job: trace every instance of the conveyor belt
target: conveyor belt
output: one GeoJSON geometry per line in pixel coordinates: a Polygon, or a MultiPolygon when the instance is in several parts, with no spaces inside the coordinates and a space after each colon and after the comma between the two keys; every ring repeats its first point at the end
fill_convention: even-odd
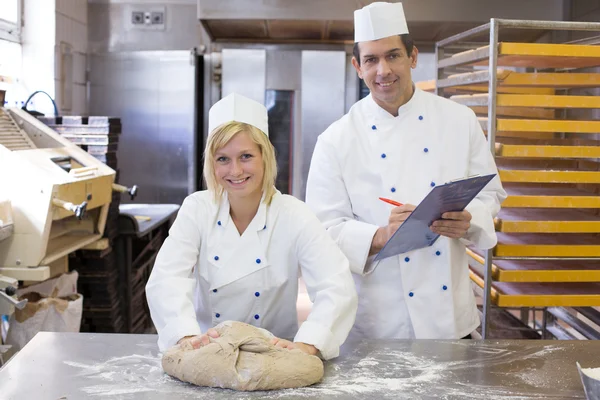
{"type": "MultiPolygon", "coordinates": [[[[560,307],[564,306],[575,307],[579,307],[600,306],[600,283],[574,283],[570,282],[552,283],[523,283],[501,282],[492,282],[491,297],[493,304],[503,307],[560,307]]],[[[474,262],[470,267],[470,275],[472,280],[479,286],[483,288],[483,266],[474,262]]]]}
{"type": "MultiPolygon", "coordinates": [[[[498,66],[529,67],[541,69],[548,68],[582,68],[600,66],[600,46],[590,45],[560,44],[534,43],[498,43],[498,66]]],[[[489,45],[455,54],[438,62],[438,68],[463,65],[489,65],[489,45]]]]}
{"type": "MultiPolygon", "coordinates": [[[[492,276],[495,281],[508,282],[600,282],[600,259],[580,260],[573,260],[566,259],[562,260],[494,260],[492,266],[492,276]]],[[[468,249],[467,252],[471,258],[470,264],[475,262],[483,265],[485,261],[483,251],[476,249],[468,249]]]]}
{"type": "Polygon", "coordinates": [[[36,147],[26,134],[22,131],[14,121],[4,109],[0,108],[0,144],[8,149],[13,151],[35,149],[36,147]]]}

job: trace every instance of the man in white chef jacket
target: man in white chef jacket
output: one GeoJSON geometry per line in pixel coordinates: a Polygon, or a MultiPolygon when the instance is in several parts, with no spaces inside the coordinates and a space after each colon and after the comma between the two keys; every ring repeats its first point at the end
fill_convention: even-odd
{"type": "Polygon", "coordinates": [[[416,206],[435,186],[453,179],[479,174],[497,173],[497,169],[476,116],[469,108],[415,88],[410,71],[417,66],[418,51],[410,39],[401,3],[384,3],[378,2],[355,11],[355,44],[353,64],[359,76],[370,89],[370,95],[356,103],[345,116],[335,122],[319,137],[314,151],[307,183],[306,200],[349,259],[359,295],[359,309],[350,337],[385,338],[466,338],[481,324],[470,282],[465,245],[489,250],[497,243],[493,220],[506,196],[497,176],[462,212],[446,213],[431,229],[442,236],[432,246],[373,262],[374,257],[416,206]],[[404,205],[395,207],[381,201],[378,197],[387,197],[404,205]]]}

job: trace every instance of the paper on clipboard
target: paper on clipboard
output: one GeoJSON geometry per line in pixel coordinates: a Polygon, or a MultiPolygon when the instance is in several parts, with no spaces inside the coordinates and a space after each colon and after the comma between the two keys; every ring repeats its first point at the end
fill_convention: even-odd
{"type": "Polygon", "coordinates": [[[434,188],[416,208],[389,240],[375,257],[374,262],[383,259],[410,251],[430,246],[438,239],[439,235],[430,230],[431,223],[441,218],[442,213],[453,211],[462,211],[493,178],[496,174],[471,177],[452,181],[434,188]]]}

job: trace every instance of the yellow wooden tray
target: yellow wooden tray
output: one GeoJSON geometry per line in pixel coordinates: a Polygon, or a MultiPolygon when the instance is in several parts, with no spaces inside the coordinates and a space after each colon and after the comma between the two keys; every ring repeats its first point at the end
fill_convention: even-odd
{"type": "Polygon", "coordinates": [[[586,211],[582,210],[570,209],[558,211],[549,209],[541,209],[503,208],[495,219],[495,227],[498,232],[513,233],[600,233],[600,216],[594,214],[596,210],[590,210],[586,211]]]}
{"type": "Polygon", "coordinates": [[[600,208],[600,196],[587,192],[582,191],[574,187],[512,187],[504,185],[509,197],[502,203],[502,208],[527,208],[531,207],[540,208],[573,208],[577,209],[586,208],[600,208]]]}
{"type": "Polygon", "coordinates": [[[496,156],[503,157],[526,158],[600,158],[600,140],[596,146],[571,146],[549,145],[514,145],[510,144],[496,143],[495,152],[496,156]]]}
{"type": "Polygon", "coordinates": [[[600,258],[600,235],[596,234],[565,234],[561,233],[547,234],[532,233],[518,234],[512,234],[497,232],[498,242],[493,251],[495,257],[549,257],[582,258],[586,257],[595,258],[600,258]]]}
{"type": "MultiPolygon", "coordinates": [[[[577,283],[523,283],[501,282],[493,282],[491,290],[491,300],[493,304],[502,307],[581,307],[600,306],[600,283],[587,283],[583,282],[577,283]]],[[[470,265],[470,276],[472,281],[482,288],[484,287],[483,276],[483,267],[480,265],[470,265]]]]}
{"type": "Polygon", "coordinates": [[[499,175],[502,182],[535,183],[568,183],[591,184],[600,184],[600,171],[586,171],[564,170],[541,170],[507,169],[499,169],[499,175]]]}
{"type": "MultiPolygon", "coordinates": [[[[545,120],[554,118],[555,114],[555,110],[535,107],[500,107],[496,107],[496,113],[497,117],[515,117],[529,119],[543,119],[545,120]]],[[[470,109],[473,110],[478,117],[486,117],[488,114],[488,106],[469,106],[470,109]]]]}
{"type": "MultiPolygon", "coordinates": [[[[590,45],[560,44],[534,43],[513,43],[503,42],[498,44],[498,66],[523,67],[531,67],[540,69],[553,68],[582,68],[600,66],[600,46],[590,45]]],[[[439,61],[438,68],[462,65],[476,65],[481,66],[489,64],[489,45],[458,53],[439,61]]]]}
{"type": "MultiPolygon", "coordinates": [[[[498,94],[496,97],[496,107],[522,107],[545,108],[555,109],[558,108],[600,108],[600,96],[557,95],[519,94],[498,94]]],[[[457,95],[451,96],[450,99],[460,104],[467,106],[489,107],[490,103],[488,93],[479,93],[481,94],[457,95]]]]}
{"type": "MultiPolygon", "coordinates": [[[[574,260],[564,259],[562,260],[493,260],[492,267],[492,277],[494,281],[509,282],[600,282],[600,260],[574,260]]],[[[475,249],[467,249],[470,265],[478,264],[483,266],[485,261],[482,251],[475,249]]]]}
{"type": "MultiPolygon", "coordinates": [[[[496,78],[497,80],[497,89],[498,93],[508,93],[512,91],[516,93],[525,93],[554,94],[554,89],[583,88],[587,88],[600,87],[600,73],[575,73],[571,72],[549,73],[542,72],[532,73],[517,72],[510,70],[498,69],[496,78]]],[[[489,70],[485,70],[451,75],[444,79],[438,80],[437,86],[444,89],[444,93],[451,93],[454,91],[487,91],[490,78],[489,70]]],[[[435,89],[436,82],[433,80],[428,84],[428,88],[435,89]]]]}

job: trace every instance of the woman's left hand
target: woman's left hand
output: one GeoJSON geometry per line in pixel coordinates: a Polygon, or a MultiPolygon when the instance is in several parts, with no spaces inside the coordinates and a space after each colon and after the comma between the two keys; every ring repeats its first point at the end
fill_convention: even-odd
{"type": "Polygon", "coordinates": [[[277,347],[289,349],[291,349],[294,343],[290,341],[283,339],[281,339],[276,337],[271,340],[271,344],[275,345],[277,347]]]}
{"type": "Polygon", "coordinates": [[[284,348],[291,350],[294,349],[298,349],[310,355],[316,355],[319,351],[312,345],[307,344],[300,342],[292,342],[284,339],[276,338],[271,339],[271,343],[277,347],[284,348]]]}
{"type": "Polygon", "coordinates": [[[317,355],[318,351],[313,345],[308,344],[300,342],[296,342],[292,343],[292,349],[298,349],[310,355],[317,355]]]}

